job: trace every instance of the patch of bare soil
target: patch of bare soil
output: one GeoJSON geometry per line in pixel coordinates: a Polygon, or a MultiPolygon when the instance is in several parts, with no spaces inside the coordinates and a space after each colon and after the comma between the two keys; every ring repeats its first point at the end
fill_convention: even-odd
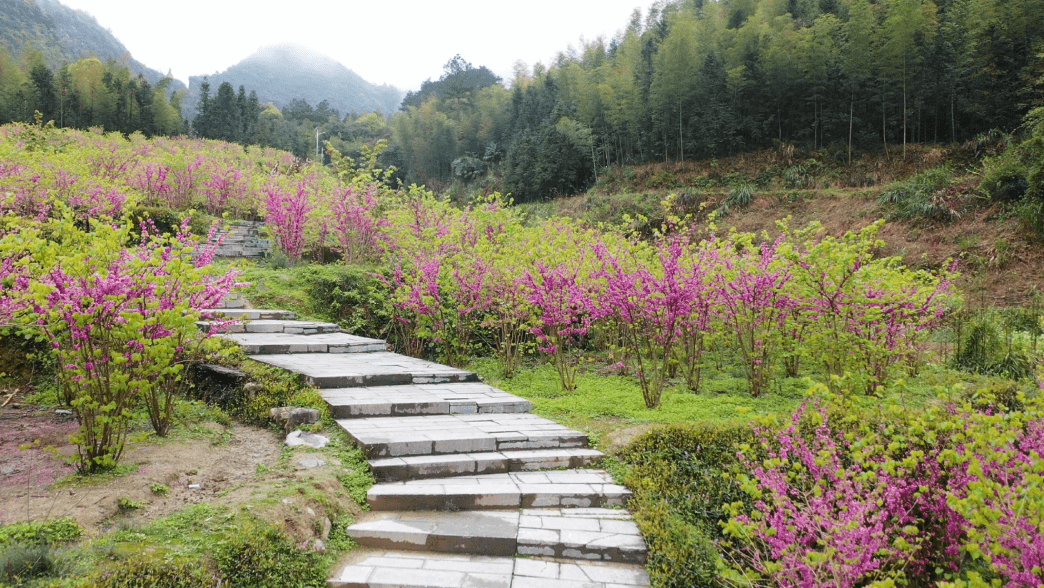
{"type": "Polygon", "coordinates": [[[118,525],[146,522],[166,516],[190,505],[203,502],[236,508],[241,505],[265,503],[257,512],[274,522],[281,522],[292,536],[305,539],[316,534],[324,519],[323,506],[294,488],[308,487],[336,502],[345,510],[357,510],[334,476],[340,464],[329,456],[296,449],[289,461],[280,459],[284,436],[272,430],[238,424],[225,426],[208,422],[212,434],[192,439],[156,439],[128,445],[120,464],[131,464],[130,472],[121,475],[78,478],[67,459],[75,457],[75,447],[67,441],[78,425],[71,415],[56,414],[53,409],[7,407],[0,412],[0,524],[70,516],[86,529],[89,536],[96,536],[118,525]],[[297,462],[318,458],[328,463],[317,468],[305,468],[297,462]],[[120,501],[139,504],[140,508],[120,510],[120,501]],[[297,496],[273,500],[289,489],[297,496]]]}

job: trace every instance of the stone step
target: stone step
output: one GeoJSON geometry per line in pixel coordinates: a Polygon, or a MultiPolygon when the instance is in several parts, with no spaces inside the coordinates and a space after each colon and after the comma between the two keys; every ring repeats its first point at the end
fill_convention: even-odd
{"type": "Polygon", "coordinates": [[[517,554],[564,559],[598,560],[622,563],[645,564],[647,548],[638,526],[627,511],[620,509],[586,508],[566,508],[562,509],[523,509],[519,521],[519,532],[517,538],[517,554]]]}
{"type": "Polygon", "coordinates": [[[592,465],[604,456],[600,451],[587,448],[524,450],[443,455],[408,456],[370,460],[371,470],[377,481],[382,482],[413,480],[462,475],[476,475],[565,468],[570,469],[584,468],[592,465]]]}
{"type": "Polygon", "coordinates": [[[487,413],[516,413],[529,412],[532,408],[531,402],[483,383],[476,382],[417,384],[393,386],[339,388],[323,389],[321,393],[331,408],[334,418],[340,419],[381,416],[407,416],[441,414],[487,413]]]}
{"type": "Polygon", "coordinates": [[[341,332],[340,326],[332,323],[309,321],[285,320],[270,320],[265,319],[236,323],[218,327],[210,321],[202,321],[196,322],[200,329],[206,332],[216,332],[219,327],[221,332],[226,334],[243,333],[281,333],[310,335],[341,332]]]}
{"type": "Polygon", "coordinates": [[[288,333],[260,333],[247,332],[220,335],[239,344],[248,355],[308,353],[365,353],[387,350],[386,341],[361,337],[343,333],[292,334],[288,333]]]}
{"type": "Polygon", "coordinates": [[[345,531],[361,545],[369,548],[511,557],[516,555],[520,514],[519,510],[509,511],[449,512],[382,512],[365,514],[366,519],[351,526],[345,531]]]}
{"type": "Polygon", "coordinates": [[[650,586],[649,576],[639,565],[599,562],[557,561],[549,559],[426,554],[392,551],[352,550],[346,560],[347,565],[326,582],[329,588],[623,588],[650,586]]]}
{"type": "Polygon", "coordinates": [[[617,509],[589,508],[570,508],[566,509],[524,509],[520,511],[432,512],[377,512],[366,515],[367,519],[348,527],[347,534],[366,547],[382,549],[409,550],[492,556],[541,556],[555,558],[642,564],[646,558],[646,545],[636,524],[626,511],[617,509]]]}
{"type": "Polygon", "coordinates": [[[503,414],[468,414],[340,419],[336,421],[365,453],[370,458],[493,452],[512,450],[567,448],[581,448],[587,446],[588,439],[586,434],[569,429],[553,421],[528,413],[503,414]]]}
{"type": "Polygon", "coordinates": [[[364,354],[307,354],[285,355],[253,355],[251,359],[303,374],[309,384],[321,388],[334,388],[453,382],[473,382],[478,380],[477,375],[471,372],[390,352],[377,352],[364,354]]]}
{"type": "Polygon", "coordinates": [[[223,299],[219,305],[219,308],[226,309],[240,309],[245,308],[246,304],[240,293],[236,292],[231,292],[223,299]]]}
{"type": "Polygon", "coordinates": [[[284,310],[274,310],[252,309],[241,308],[239,309],[218,308],[214,309],[207,309],[200,311],[206,315],[210,315],[230,320],[244,321],[265,320],[293,320],[297,318],[296,312],[284,310]]]}
{"type": "Polygon", "coordinates": [[[518,508],[599,507],[624,506],[632,494],[626,487],[614,484],[610,475],[604,471],[580,469],[454,477],[391,483],[382,483],[372,486],[367,494],[367,502],[373,510],[385,511],[394,510],[500,510],[518,508]]]}

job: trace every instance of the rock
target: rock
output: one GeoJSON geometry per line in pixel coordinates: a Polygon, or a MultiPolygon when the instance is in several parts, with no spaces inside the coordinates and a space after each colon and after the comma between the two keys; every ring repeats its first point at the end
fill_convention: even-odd
{"type": "Polygon", "coordinates": [[[216,403],[223,407],[227,407],[240,401],[241,383],[247,380],[247,374],[242,371],[213,364],[198,364],[192,368],[191,376],[197,397],[202,400],[209,403],[216,403]]]}
{"type": "Polygon", "coordinates": [[[293,407],[278,407],[270,410],[270,417],[278,424],[282,425],[286,434],[304,424],[312,424],[318,421],[320,416],[320,411],[316,409],[293,407]]]}
{"type": "Polygon", "coordinates": [[[254,400],[257,396],[257,394],[263,390],[263,386],[259,383],[251,381],[243,385],[243,392],[246,397],[250,400],[254,400]]]}
{"type": "Polygon", "coordinates": [[[325,552],[325,544],[323,540],[319,539],[313,539],[305,542],[305,548],[321,553],[325,552]]]}
{"type": "Polygon", "coordinates": [[[325,447],[330,442],[329,438],[318,434],[308,433],[300,430],[296,430],[286,436],[285,444],[291,447],[304,445],[318,449],[325,447]]]}
{"type": "Polygon", "coordinates": [[[301,460],[297,463],[301,466],[305,468],[315,468],[325,466],[326,464],[325,460],[312,459],[314,460],[301,460]]]}
{"type": "Polygon", "coordinates": [[[55,409],[55,414],[61,416],[71,416],[74,414],[72,410],[62,409],[57,409],[56,411],[55,409]]]}
{"type": "Polygon", "coordinates": [[[313,518],[316,514],[314,510],[310,507],[306,507],[306,511],[310,517],[311,515],[313,518]]]}
{"type": "Polygon", "coordinates": [[[323,541],[328,540],[330,533],[332,529],[332,522],[329,517],[324,517],[322,524],[322,528],[321,532],[320,537],[323,541]]]}

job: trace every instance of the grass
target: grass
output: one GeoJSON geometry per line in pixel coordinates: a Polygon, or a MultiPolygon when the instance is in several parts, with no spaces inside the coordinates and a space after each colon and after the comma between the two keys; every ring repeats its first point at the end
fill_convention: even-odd
{"type": "MultiPolygon", "coordinates": [[[[474,358],[468,367],[491,385],[532,401],[535,413],[575,429],[587,431],[592,437],[592,442],[604,450],[609,442],[609,436],[618,430],[647,425],[693,422],[721,422],[767,415],[788,414],[798,407],[821,378],[805,377],[776,379],[770,392],[758,398],[749,396],[746,380],[725,368],[721,371],[706,367],[701,393],[692,393],[679,381],[665,390],[659,409],[645,408],[639,384],[635,378],[602,373],[588,366],[578,373],[576,391],[562,391],[555,368],[550,363],[534,363],[523,368],[512,378],[501,378],[497,361],[490,358],[474,358]]],[[[889,394],[897,395],[904,404],[914,408],[936,401],[940,395],[967,397],[976,391],[993,387],[1017,385],[1030,391],[1033,382],[1014,383],[1006,379],[963,372],[936,364],[923,368],[918,374],[895,380],[889,387],[889,394]]],[[[851,400],[857,405],[872,409],[882,402],[880,398],[860,393],[852,394],[851,400]]]]}
{"type": "Polygon", "coordinates": [[[727,372],[712,372],[707,374],[702,387],[706,392],[692,393],[682,385],[675,385],[664,391],[660,408],[650,409],[645,407],[638,381],[632,378],[600,373],[589,369],[578,374],[576,391],[562,392],[557,373],[551,364],[538,364],[525,367],[510,379],[500,378],[498,364],[494,359],[474,359],[468,367],[494,386],[532,401],[535,413],[570,427],[585,430],[593,434],[596,443],[614,430],[637,425],[700,421],[724,421],[756,415],[774,414],[795,409],[804,398],[810,384],[802,378],[779,379],[773,393],[752,399],[746,389],[746,381],[727,372]]]}

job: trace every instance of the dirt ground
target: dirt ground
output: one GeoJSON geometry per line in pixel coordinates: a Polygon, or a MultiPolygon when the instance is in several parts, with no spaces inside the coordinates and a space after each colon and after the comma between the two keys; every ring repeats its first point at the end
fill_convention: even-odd
{"type": "MultiPolygon", "coordinates": [[[[78,427],[74,417],[46,409],[12,404],[0,410],[0,524],[70,516],[86,529],[88,536],[98,536],[117,525],[158,519],[197,502],[235,506],[259,501],[272,496],[281,483],[313,477],[316,485],[336,483],[330,474],[340,465],[326,455],[311,455],[307,450],[295,449],[290,460],[280,460],[284,438],[276,431],[236,424],[226,427],[212,423],[206,425],[213,432],[205,438],[149,441],[129,444],[120,463],[133,466],[125,475],[83,479],[75,477],[75,467],[68,464],[68,458],[75,457],[75,448],[67,439],[78,427]],[[304,468],[296,463],[308,459],[323,459],[329,464],[318,468],[304,468]],[[121,512],[117,504],[120,499],[142,504],[141,508],[121,512]],[[169,488],[165,495],[154,491],[154,484],[169,488]]],[[[317,514],[304,504],[278,511],[292,502],[284,499],[271,513],[272,518],[284,518],[288,529],[313,527],[310,521],[295,522],[290,511],[317,514]]]]}

